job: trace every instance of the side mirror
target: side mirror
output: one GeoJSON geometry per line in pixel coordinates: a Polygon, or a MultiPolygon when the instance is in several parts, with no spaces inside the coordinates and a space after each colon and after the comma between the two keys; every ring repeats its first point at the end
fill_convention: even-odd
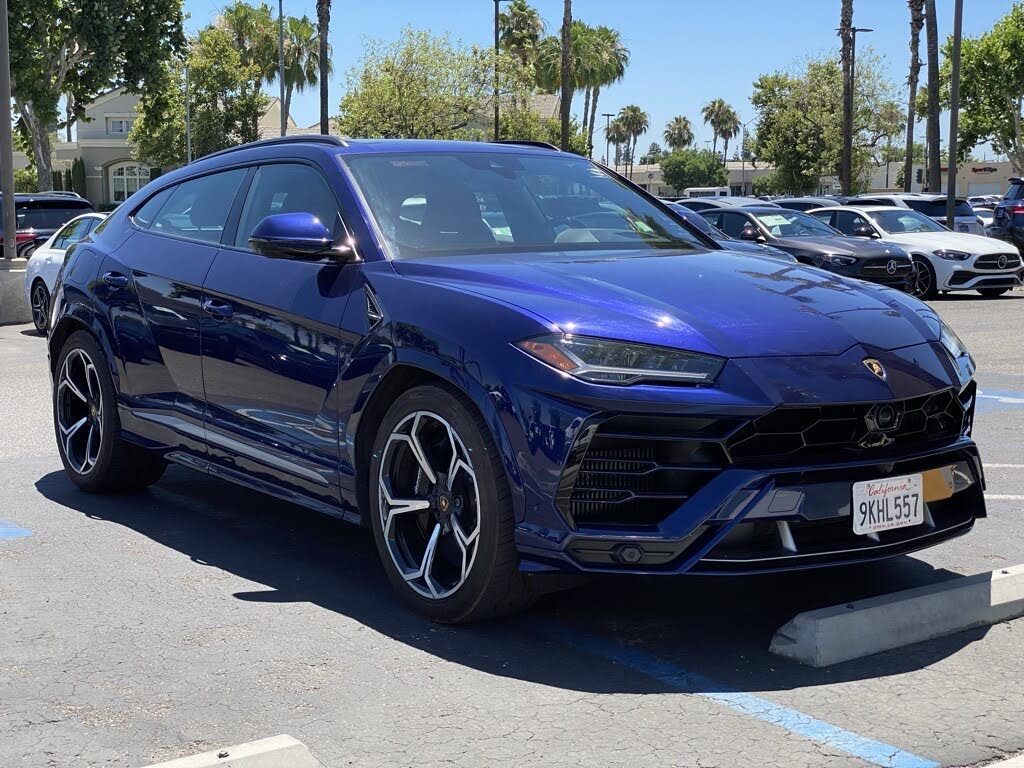
{"type": "Polygon", "coordinates": [[[877,238],[878,236],[874,229],[868,225],[864,225],[856,228],[853,232],[853,236],[860,237],[877,238]]]}
{"type": "Polygon", "coordinates": [[[335,247],[331,233],[318,217],[310,213],[288,213],[268,216],[260,221],[249,236],[249,244],[253,251],[265,257],[296,260],[318,260],[332,256],[336,258],[352,254],[347,246],[335,247]]]}
{"type": "Polygon", "coordinates": [[[748,224],[743,227],[740,237],[741,240],[757,242],[763,243],[767,240],[761,234],[753,225],[748,224]]]}

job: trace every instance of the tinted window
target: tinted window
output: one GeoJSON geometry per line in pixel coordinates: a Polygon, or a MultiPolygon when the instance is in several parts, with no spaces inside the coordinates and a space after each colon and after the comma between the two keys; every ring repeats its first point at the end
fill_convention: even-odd
{"type": "Polygon", "coordinates": [[[824,211],[818,211],[809,213],[809,214],[825,224],[831,224],[832,219],[834,212],[826,210],[824,211]]]}
{"type": "Polygon", "coordinates": [[[703,233],[711,237],[720,236],[720,233],[716,232],[704,216],[672,203],[668,206],[675,210],[689,223],[703,233]]]}
{"type": "Polygon", "coordinates": [[[1004,197],[1008,200],[1015,200],[1024,198],[1024,182],[1011,184],[1007,192],[1004,197]]]}
{"type": "Polygon", "coordinates": [[[162,207],[174,190],[174,187],[169,187],[161,191],[153,196],[136,211],[132,218],[139,227],[148,228],[152,223],[162,207]]]}
{"type": "Polygon", "coordinates": [[[916,211],[911,210],[901,211],[889,210],[885,211],[877,211],[872,214],[875,220],[882,229],[889,233],[943,232],[947,230],[932,219],[916,211]]]}
{"type": "Polygon", "coordinates": [[[333,231],[338,219],[338,204],[331,190],[319,171],[307,165],[282,163],[263,166],[258,168],[246,197],[235,238],[235,246],[246,246],[250,234],[260,221],[269,215],[292,213],[311,213],[317,216],[324,225],[333,231]]]}
{"type": "MultiPolygon", "coordinates": [[[[933,200],[921,199],[907,199],[906,202],[911,209],[932,217],[945,217],[946,213],[946,199],[933,200]]],[[[974,212],[966,201],[961,199],[955,201],[954,212],[954,216],[975,216],[974,212]]]]}
{"type": "Polygon", "coordinates": [[[70,223],[61,230],[55,238],[52,247],[56,249],[64,249],[86,236],[91,228],[89,219],[81,219],[70,223]]]}
{"type": "Polygon", "coordinates": [[[866,218],[857,213],[850,211],[837,211],[832,227],[847,235],[853,235],[857,229],[864,227],[870,227],[870,224],[866,218]]]}
{"type": "Polygon", "coordinates": [[[728,235],[735,238],[740,238],[745,226],[751,223],[747,217],[741,214],[727,211],[722,214],[720,228],[728,235]]]}
{"type": "Polygon", "coordinates": [[[459,252],[500,253],[533,251],[687,249],[706,247],[674,217],[595,164],[565,153],[521,154],[479,151],[444,153],[378,154],[349,157],[345,159],[394,257],[445,256],[459,252]]]}
{"type": "Polygon", "coordinates": [[[247,169],[239,169],[208,175],[182,183],[174,188],[152,223],[150,230],[211,242],[220,242],[229,212],[235,196],[247,169]]]}
{"type": "Polygon", "coordinates": [[[717,210],[720,206],[710,203],[704,202],[697,200],[686,199],[678,201],[680,205],[694,211],[702,211],[714,209],[717,210]]]}
{"type": "Polygon", "coordinates": [[[886,198],[854,198],[845,203],[849,205],[864,205],[862,206],[875,205],[888,206],[899,205],[894,200],[886,198]]]}
{"type": "Polygon", "coordinates": [[[775,201],[779,207],[795,210],[804,211],[817,206],[817,204],[812,202],[798,201],[775,201]]]}
{"type": "Polygon", "coordinates": [[[17,229],[47,229],[54,230],[59,228],[70,220],[92,209],[88,204],[83,202],[74,203],[40,201],[26,203],[16,208],[17,229]]]}
{"type": "Polygon", "coordinates": [[[719,209],[710,209],[701,213],[700,216],[704,218],[708,223],[720,230],[721,215],[722,215],[719,209]]]}

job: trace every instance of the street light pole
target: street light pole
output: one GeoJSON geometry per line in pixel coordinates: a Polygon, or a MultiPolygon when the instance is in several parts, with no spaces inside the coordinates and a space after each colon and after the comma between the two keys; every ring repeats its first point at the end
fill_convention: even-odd
{"type": "Polygon", "coordinates": [[[186,60],[184,71],[185,103],[185,122],[186,144],[186,164],[192,163],[192,143],[191,120],[191,101],[189,71],[189,66],[186,60]]]}
{"type": "Polygon", "coordinates": [[[499,4],[502,0],[494,0],[494,112],[494,134],[493,139],[497,142],[500,138],[500,115],[499,92],[499,42],[500,38],[499,19],[499,4]]]}
{"type": "MultiPolygon", "coordinates": [[[[602,113],[602,116],[606,116],[606,144],[605,165],[608,165],[608,159],[610,159],[610,141],[608,136],[610,125],[610,120],[614,115],[616,113],[602,113]]],[[[616,165],[616,173],[617,171],[617,163],[616,165]]]]}
{"type": "Polygon", "coordinates": [[[284,78],[285,74],[284,51],[284,33],[283,0],[278,0],[279,9],[278,32],[279,96],[281,116],[280,127],[280,135],[285,137],[287,130],[287,122],[288,116],[285,107],[285,85],[284,78]]]}
{"type": "Polygon", "coordinates": [[[3,255],[6,260],[16,258],[16,221],[14,191],[13,147],[12,123],[8,4],[7,0],[0,0],[0,199],[3,215],[3,255]]]}
{"type": "Polygon", "coordinates": [[[946,226],[953,230],[956,190],[958,139],[958,121],[960,80],[963,0],[955,0],[954,11],[954,24],[951,71],[950,92],[950,124],[948,146],[949,155],[947,181],[946,220],[946,226]]]}
{"type": "Polygon", "coordinates": [[[745,139],[746,133],[746,127],[758,117],[754,117],[741,125],[741,176],[742,194],[747,195],[746,184],[746,173],[745,162],[746,146],[745,139]]]}

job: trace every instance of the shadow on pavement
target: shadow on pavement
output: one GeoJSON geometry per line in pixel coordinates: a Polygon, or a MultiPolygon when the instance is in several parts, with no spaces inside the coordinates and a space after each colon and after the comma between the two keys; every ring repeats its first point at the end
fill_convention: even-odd
{"type": "Polygon", "coordinates": [[[563,638],[596,636],[645,651],[717,682],[723,690],[772,691],[901,674],[931,665],[985,635],[981,629],[821,670],[810,669],[767,653],[771,633],[800,611],[958,576],[906,556],[874,564],[765,577],[600,578],[581,588],[548,595],[528,614],[482,625],[455,627],[435,625],[408,610],[393,592],[381,569],[370,533],[343,522],[198,473],[172,466],[160,483],[147,492],[120,496],[96,496],[79,492],[61,472],[46,474],[35,485],[46,498],[90,517],[119,524],[189,556],[196,563],[218,568],[267,587],[232,595],[235,599],[276,603],[308,602],[350,617],[394,639],[454,663],[494,674],[572,690],[603,693],[679,693],[677,689],[609,662],[594,664],[594,658],[544,637],[544,627],[557,622],[563,638]]]}

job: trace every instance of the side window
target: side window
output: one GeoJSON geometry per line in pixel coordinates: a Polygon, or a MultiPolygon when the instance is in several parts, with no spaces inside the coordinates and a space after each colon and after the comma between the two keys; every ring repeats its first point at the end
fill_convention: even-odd
{"type": "Polygon", "coordinates": [[[707,212],[700,214],[711,226],[720,228],[721,213],[717,212],[707,212]]]}
{"type": "Polygon", "coordinates": [[[76,242],[82,238],[86,234],[88,220],[83,219],[69,223],[60,231],[54,239],[52,247],[60,250],[65,249],[72,243],[76,242]]]}
{"type": "Polygon", "coordinates": [[[246,173],[246,169],[235,170],[216,173],[180,183],[171,193],[150,226],[151,230],[219,244],[235,196],[246,173]]]}
{"type": "Polygon", "coordinates": [[[849,235],[853,235],[857,229],[861,227],[870,226],[869,222],[862,216],[851,211],[837,212],[834,227],[844,234],[849,235]]]}
{"type": "Polygon", "coordinates": [[[261,220],[271,215],[290,213],[310,213],[318,217],[327,228],[334,232],[337,224],[339,212],[336,198],[320,172],[311,166],[295,163],[279,163],[265,165],[258,168],[251,184],[242,210],[234,245],[247,248],[249,235],[261,220]]]}
{"type": "Polygon", "coordinates": [[[1005,195],[1005,200],[1015,200],[1024,198],[1024,183],[1012,183],[1005,195]]]}
{"type": "Polygon", "coordinates": [[[738,213],[730,212],[725,212],[722,216],[722,223],[720,228],[730,236],[739,239],[742,234],[745,225],[750,223],[746,216],[738,213]]]}
{"type": "Polygon", "coordinates": [[[833,217],[836,215],[836,212],[826,210],[822,211],[811,212],[810,214],[826,225],[836,226],[832,224],[833,217]]]}
{"type": "Polygon", "coordinates": [[[175,188],[169,187],[154,195],[137,210],[132,217],[137,226],[143,228],[148,228],[153,222],[155,218],[175,188]]]}

